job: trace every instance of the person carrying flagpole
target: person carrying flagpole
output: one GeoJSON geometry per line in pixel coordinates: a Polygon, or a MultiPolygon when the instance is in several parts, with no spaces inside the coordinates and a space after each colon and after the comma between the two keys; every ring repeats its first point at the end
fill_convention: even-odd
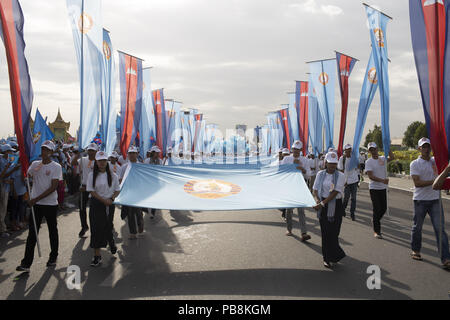
{"type": "Polygon", "coordinates": [[[30,227],[26,243],[25,255],[20,264],[15,270],[25,272],[29,272],[34,258],[34,251],[41,222],[44,216],[49,230],[51,252],[47,263],[47,267],[55,266],[58,257],[59,239],[57,225],[57,212],[58,208],[57,193],[57,188],[60,180],[62,180],[62,170],[59,164],[51,160],[51,156],[55,148],[53,142],[47,140],[42,145],[41,150],[42,160],[33,162],[28,170],[27,175],[33,179],[33,186],[28,203],[30,207],[34,208],[36,224],[35,228],[30,227]]]}

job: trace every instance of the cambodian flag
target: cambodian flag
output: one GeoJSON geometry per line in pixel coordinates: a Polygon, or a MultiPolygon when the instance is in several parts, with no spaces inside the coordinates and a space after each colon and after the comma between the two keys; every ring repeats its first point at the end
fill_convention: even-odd
{"type": "Polygon", "coordinates": [[[156,126],[156,145],[160,148],[161,152],[160,154],[160,158],[164,157],[166,153],[167,136],[166,121],[166,115],[165,104],[163,90],[164,89],[152,90],[153,96],[153,102],[155,114],[156,126]]]}
{"type": "Polygon", "coordinates": [[[143,82],[142,105],[142,111],[140,127],[140,132],[141,136],[140,143],[140,154],[144,159],[146,153],[155,143],[155,120],[151,87],[150,68],[143,68],[143,82]]]}
{"type": "Polygon", "coordinates": [[[296,94],[295,92],[296,100],[296,107],[298,116],[299,130],[300,141],[302,142],[303,146],[303,154],[306,155],[308,149],[309,133],[309,110],[308,101],[309,83],[306,81],[296,81],[296,94]]]}
{"type": "Polygon", "coordinates": [[[357,59],[351,57],[336,51],[337,68],[341,97],[341,117],[340,128],[339,141],[337,150],[340,157],[343,153],[343,148],[346,126],[348,103],[349,88],[348,84],[349,78],[354,67],[357,61],[357,59]]]}
{"type": "Polygon", "coordinates": [[[37,108],[36,110],[35,120],[33,130],[33,141],[34,145],[33,152],[30,158],[30,161],[33,161],[37,159],[41,156],[41,146],[44,141],[51,140],[55,137],[53,133],[47,125],[45,121],[37,108]]]}
{"type": "MultiPolygon", "coordinates": [[[[428,131],[438,171],[443,172],[450,158],[450,45],[449,25],[450,21],[450,0],[410,0],[409,4],[410,10],[410,21],[412,42],[422,99],[424,113],[428,131]]],[[[444,189],[450,189],[450,179],[447,179],[444,189]]]]}
{"type": "Polygon", "coordinates": [[[142,89],[143,85],[142,64],[142,60],[125,53],[118,51],[119,57],[121,104],[121,130],[120,149],[125,159],[128,149],[132,142],[134,142],[140,126],[142,107],[142,89]]]}
{"type": "Polygon", "coordinates": [[[23,31],[24,19],[21,7],[17,0],[0,0],[0,7],[1,23],[0,32],[5,48],[8,65],[13,116],[14,118],[14,126],[20,153],[20,162],[22,167],[22,171],[25,175],[29,165],[29,159],[33,151],[33,145],[31,132],[29,123],[33,99],[33,91],[29,74],[27,61],[24,54],[25,46],[23,35],[23,31]]]}
{"type": "Polygon", "coordinates": [[[291,151],[291,146],[293,142],[290,124],[289,109],[287,108],[278,111],[280,120],[281,120],[281,125],[283,132],[284,136],[283,139],[283,147],[287,148],[291,151]]]}

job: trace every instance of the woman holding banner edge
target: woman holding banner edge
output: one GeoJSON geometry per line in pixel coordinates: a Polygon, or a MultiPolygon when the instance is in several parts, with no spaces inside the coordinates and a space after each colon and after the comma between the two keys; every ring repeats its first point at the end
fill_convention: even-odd
{"type": "Polygon", "coordinates": [[[318,204],[312,208],[317,211],[317,215],[320,222],[322,241],[322,250],[324,267],[331,268],[338,262],[345,257],[345,253],[339,244],[339,235],[343,217],[345,213],[342,202],[342,196],[344,192],[345,178],[344,173],[337,171],[338,159],[337,153],[329,152],[325,158],[325,165],[326,169],[318,172],[313,188],[313,194],[318,204]]]}

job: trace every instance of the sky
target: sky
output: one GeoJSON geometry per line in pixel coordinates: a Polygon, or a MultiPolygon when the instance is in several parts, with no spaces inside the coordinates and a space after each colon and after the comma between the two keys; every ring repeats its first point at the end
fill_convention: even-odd
{"type": "MultiPolygon", "coordinates": [[[[335,50],[359,59],[349,80],[349,107],[345,143],[353,143],[358,104],[364,75],[371,49],[366,13],[361,1],[350,0],[103,0],[103,25],[109,31],[114,48],[144,59],[144,67],[152,67],[152,89],[164,88],[165,97],[183,102],[183,107],[199,109],[207,123],[217,123],[223,132],[243,123],[250,128],[267,123],[266,114],[290,102],[287,93],[295,91],[295,80],[307,80],[308,61],[335,57],[335,50]]],[[[20,0],[25,18],[24,30],[28,63],[34,91],[33,118],[37,107],[50,122],[55,120],[59,107],[64,120],[71,122],[69,132],[74,136],[79,125],[79,84],[78,69],[70,24],[65,0],[20,0]]],[[[391,138],[402,138],[407,126],[414,121],[424,121],[423,111],[411,42],[408,0],[367,0],[367,3],[381,10],[394,19],[388,23],[386,39],[391,62],[389,66],[391,111],[390,116],[391,138]]],[[[6,137],[14,132],[7,64],[3,46],[0,46],[0,97],[2,112],[0,119],[0,137],[6,137]]],[[[377,92],[369,112],[364,133],[381,122],[379,96],[377,92]]],[[[334,142],[338,142],[341,110],[340,93],[336,79],[334,142]]],[[[117,82],[115,106],[119,111],[119,86],[117,82]]]]}

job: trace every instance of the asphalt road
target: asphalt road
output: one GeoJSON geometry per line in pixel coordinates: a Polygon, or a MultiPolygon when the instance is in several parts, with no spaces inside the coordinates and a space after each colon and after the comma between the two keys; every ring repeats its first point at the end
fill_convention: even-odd
{"type": "MultiPolygon", "coordinates": [[[[231,299],[450,299],[450,273],[442,269],[437,252],[435,236],[428,217],[424,226],[422,255],[425,261],[415,261],[410,258],[410,230],[412,222],[412,194],[392,190],[389,195],[390,215],[382,219],[383,240],[374,239],[371,225],[372,208],[366,184],[358,192],[356,222],[344,217],[340,241],[347,255],[334,270],[325,269],[322,264],[320,227],[314,211],[307,211],[307,225],[312,238],[308,243],[301,243],[296,213],[294,217],[294,237],[285,236],[285,224],[278,210],[221,212],[159,212],[154,220],[145,215],[145,235],[137,240],[128,240],[128,226],[120,218],[120,211],[116,208],[115,221],[116,238],[119,250],[115,257],[103,249],[103,264],[96,268],[89,266],[93,253],[89,246],[89,238],[78,239],[80,224],[77,210],[61,214],[58,219],[60,243],[58,263],[53,269],[45,267],[49,252],[48,230],[43,224],[40,235],[43,256],[39,259],[36,248],[35,261],[29,274],[20,274],[14,270],[23,257],[27,232],[15,233],[10,239],[0,239],[0,299],[198,299],[202,300],[231,299]],[[367,267],[377,265],[381,270],[381,289],[369,290],[367,286],[367,267]],[[66,282],[68,266],[78,265],[81,272],[80,289],[69,289],[66,282]]],[[[450,203],[445,201],[446,231],[450,232],[450,203]]]]}

